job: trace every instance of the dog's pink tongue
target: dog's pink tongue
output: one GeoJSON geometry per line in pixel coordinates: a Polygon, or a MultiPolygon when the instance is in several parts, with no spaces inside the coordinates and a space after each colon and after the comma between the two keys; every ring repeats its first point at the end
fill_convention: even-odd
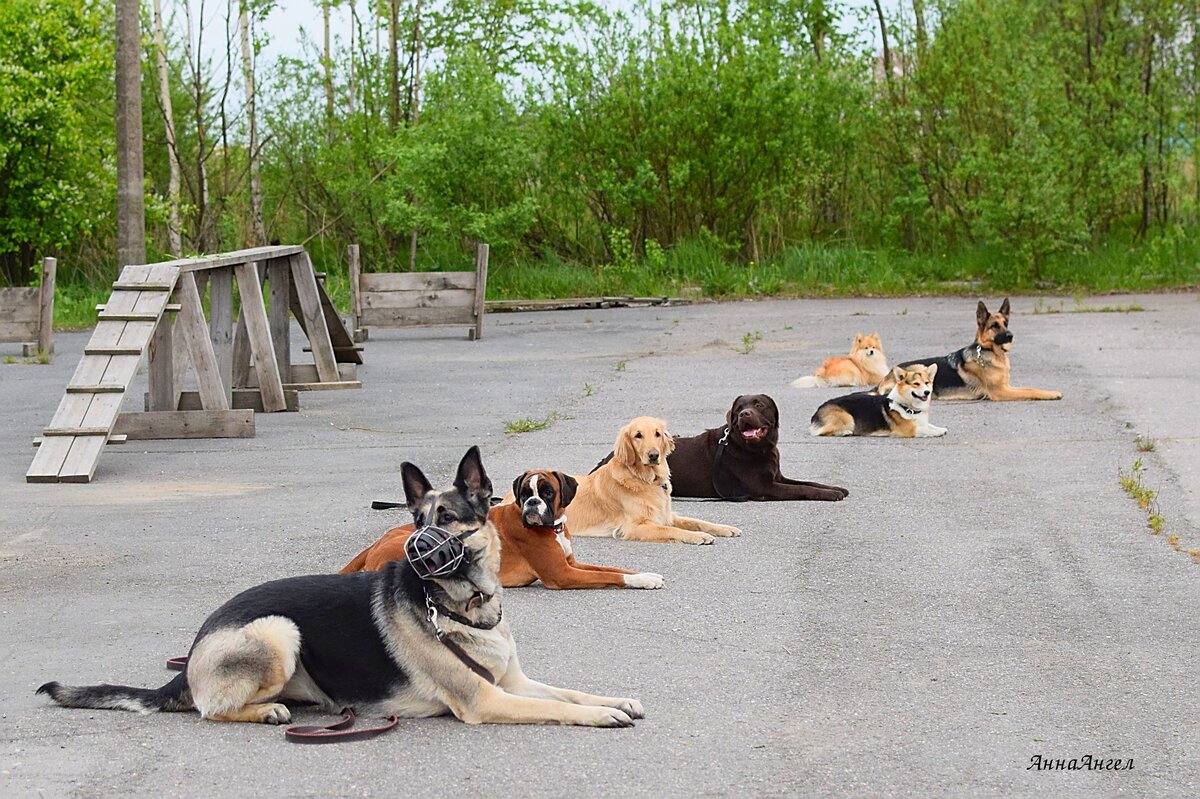
{"type": "Polygon", "coordinates": [[[751,430],[746,430],[742,433],[745,438],[757,440],[766,435],[766,428],[756,428],[751,430]]]}

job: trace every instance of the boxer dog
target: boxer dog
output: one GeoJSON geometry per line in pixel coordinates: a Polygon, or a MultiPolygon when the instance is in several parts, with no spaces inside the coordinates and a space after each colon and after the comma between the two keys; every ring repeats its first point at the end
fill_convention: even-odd
{"type": "MultiPolygon", "coordinates": [[[[526,472],[514,480],[512,495],[516,499],[492,508],[488,517],[499,533],[502,542],[500,579],[504,587],[525,587],[540,579],[545,587],[552,589],[575,589],[616,587],[655,589],[663,587],[664,581],[661,575],[648,572],[640,573],[622,569],[581,563],[575,559],[572,537],[567,526],[566,508],[575,496],[577,485],[575,478],[557,471],[539,470],[526,472]]],[[[404,559],[404,544],[415,528],[410,524],[390,530],[342,569],[342,573],[380,570],[390,561],[404,559]]]]}

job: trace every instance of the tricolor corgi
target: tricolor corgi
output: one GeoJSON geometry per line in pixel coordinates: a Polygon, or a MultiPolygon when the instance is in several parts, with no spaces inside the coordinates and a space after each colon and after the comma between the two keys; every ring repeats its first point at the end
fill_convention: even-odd
{"type": "Polygon", "coordinates": [[[860,392],[836,398],[823,403],[813,415],[810,426],[810,433],[815,436],[851,436],[935,437],[945,435],[948,430],[929,424],[929,408],[937,365],[926,366],[916,365],[906,368],[896,367],[887,378],[895,383],[886,395],[868,392],[860,392]]]}

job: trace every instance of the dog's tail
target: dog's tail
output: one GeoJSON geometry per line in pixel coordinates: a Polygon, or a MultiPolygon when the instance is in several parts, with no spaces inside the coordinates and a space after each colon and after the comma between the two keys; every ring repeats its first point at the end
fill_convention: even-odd
{"type": "Polygon", "coordinates": [[[827,385],[823,380],[813,375],[807,375],[796,379],[790,384],[794,387],[799,388],[809,388],[827,385]]]}
{"type": "Polygon", "coordinates": [[[194,709],[185,669],[173,678],[169,683],[158,689],[150,689],[102,684],[93,686],[65,686],[55,681],[49,682],[38,688],[36,693],[48,695],[53,701],[64,707],[124,710],[146,714],[154,712],[176,712],[194,709]]]}

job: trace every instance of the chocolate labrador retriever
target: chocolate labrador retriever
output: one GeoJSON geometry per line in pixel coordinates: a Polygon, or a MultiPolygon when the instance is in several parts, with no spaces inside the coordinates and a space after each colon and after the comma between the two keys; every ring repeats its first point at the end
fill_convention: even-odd
{"type": "Polygon", "coordinates": [[[781,474],[778,447],[778,407],[771,397],[761,394],[737,396],[728,413],[725,426],[709,429],[696,437],[675,437],[676,450],[668,457],[673,496],[738,500],[806,500],[839,501],[849,494],[848,490],[834,486],[786,478],[781,474]]]}

